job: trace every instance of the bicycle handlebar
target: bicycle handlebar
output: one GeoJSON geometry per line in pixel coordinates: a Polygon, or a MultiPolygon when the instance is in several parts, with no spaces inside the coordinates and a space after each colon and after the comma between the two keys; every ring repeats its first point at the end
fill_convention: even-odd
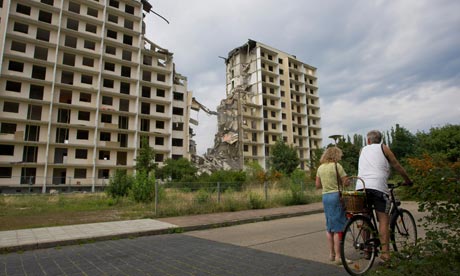
{"type": "Polygon", "coordinates": [[[405,182],[399,182],[395,184],[393,183],[388,183],[387,185],[389,189],[395,189],[401,186],[413,186],[413,183],[412,182],[408,184],[405,184],[405,182]]]}
{"type": "Polygon", "coordinates": [[[393,184],[395,183],[387,183],[388,188],[390,189],[394,189],[399,187],[400,185],[401,187],[401,183],[393,184]]]}

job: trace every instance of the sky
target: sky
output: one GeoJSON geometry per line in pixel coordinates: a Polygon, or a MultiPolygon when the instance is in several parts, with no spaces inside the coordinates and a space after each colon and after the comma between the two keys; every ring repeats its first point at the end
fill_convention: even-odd
{"type": "MultiPolygon", "coordinates": [[[[433,127],[441,127],[447,124],[460,124],[460,0],[403,0],[399,1],[369,0],[288,0],[284,1],[266,0],[149,0],[155,12],[166,18],[170,23],[151,13],[146,16],[147,38],[173,53],[177,72],[188,78],[188,88],[197,100],[214,111],[225,96],[225,62],[218,56],[227,57],[229,52],[252,39],[295,56],[301,61],[317,68],[323,145],[333,142],[328,136],[335,134],[346,135],[360,134],[364,135],[371,129],[386,131],[398,124],[415,134],[419,131],[426,132],[433,127]]],[[[201,123],[194,130],[198,153],[202,154],[214,145],[214,135],[217,130],[217,118],[200,111],[191,115],[201,123]]]]}

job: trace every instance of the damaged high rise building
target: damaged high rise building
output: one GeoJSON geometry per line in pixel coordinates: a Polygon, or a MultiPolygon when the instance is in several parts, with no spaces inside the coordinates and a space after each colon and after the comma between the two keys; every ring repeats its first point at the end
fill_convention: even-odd
{"type": "Polygon", "coordinates": [[[192,99],[191,93],[187,89],[187,78],[175,72],[172,53],[146,39],[144,17],[153,9],[148,0],[12,0],[0,2],[0,71],[0,192],[42,191],[47,193],[50,189],[81,190],[94,190],[108,184],[108,178],[118,169],[125,169],[130,173],[134,171],[142,138],[146,138],[156,154],[155,161],[161,165],[168,158],[190,158],[194,150],[189,124],[192,99]]]}
{"type": "Polygon", "coordinates": [[[246,44],[231,51],[226,60],[226,97],[218,108],[218,133],[216,134],[214,147],[208,151],[208,155],[223,159],[233,168],[242,169],[246,161],[256,161],[264,168],[268,168],[271,149],[280,138],[288,145],[295,146],[301,161],[300,168],[307,170],[312,150],[322,147],[320,107],[319,102],[316,72],[316,68],[300,61],[294,56],[283,52],[253,40],[249,40],[246,44]]]}

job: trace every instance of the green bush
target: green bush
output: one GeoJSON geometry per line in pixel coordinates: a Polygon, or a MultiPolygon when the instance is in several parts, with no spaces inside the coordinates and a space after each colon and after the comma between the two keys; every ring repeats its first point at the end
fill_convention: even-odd
{"type": "Polygon", "coordinates": [[[211,201],[211,195],[208,191],[204,189],[200,189],[197,193],[195,197],[195,201],[200,204],[203,204],[207,203],[211,201]]]}
{"type": "Polygon", "coordinates": [[[164,184],[164,187],[167,188],[179,189],[184,192],[190,192],[200,190],[198,189],[202,188],[200,183],[195,182],[191,181],[185,181],[175,182],[169,181],[164,184]]]}
{"type": "Polygon", "coordinates": [[[224,193],[223,194],[223,201],[222,199],[223,205],[223,210],[232,212],[242,210],[246,208],[246,204],[242,204],[240,201],[235,198],[235,194],[236,194],[234,189],[230,187],[231,188],[226,189],[224,193]]]}
{"type": "MultiPolygon", "coordinates": [[[[291,179],[292,183],[301,183],[305,184],[307,182],[308,178],[306,172],[300,169],[296,169],[291,175],[291,179]]],[[[303,187],[305,187],[304,185],[303,187]]]]}
{"type": "Polygon", "coordinates": [[[244,183],[246,180],[246,173],[242,171],[228,171],[222,170],[220,171],[214,171],[211,175],[207,174],[203,174],[197,178],[192,175],[184,175],[180,181],[170,181],[165,184],[165,188],[171,188],[186,189],[190,191],[196,191],[202,189],[206,189],[212,192],[217,192],[217,183],[220,183],[220,191],[223,192],[228,189],[231,188],[235,190],[241,191],[244,183]]]}
{"type": "Polygon", "coordinates": [[[196,181],[196,175],[197,169],[192,162],[185,158],[181,158],[177,159],[166,159],[164,162],[164,167],[156,169],[157,176],[161,179],[169,179],[175,182],[187,182],[196,181]]]}
{"type": "Polygon", "coordinates": [[[261,165],[256,161],[249,161],[245,163],[246,170],[245,168],[246,176],[246,184],[248,185],[252,185],[263,184],[265,173],[265,172],[261,165]]]}
{"type": "Polygon", "coordinates": [[[127,170],[115,170],[115,175],[110,178],[109,185],[105,190],[105,191],[110,197],[115,198],[123,197],[127,196],[131,187],[133,183],[133,179],[132,176],[128,175],[126,171],[127,170]]]}
{"type": "Polygon", "coordinates": [[[249,194],[249,208],[254,209],[261,209],[265,208],[265,202],[261,195],[252,192],[250,193],[249,194]]]}
{"type": "Polygon", "coordinates": [[[446,160],[436,160],[426,155],[424,158],[418,159],[413,158],[408,160],[412,168],[413,172],[414,187],[411,187],[412,195],[419,200],[419,210],[428,214],[424,219],[422,226],[426,229],[426,239],[420,239],[415,247],[409,249],[411,256],[410,260],[407,259],[407,254],[394,254],[394,258],[392,258],[391,269],[380,269],[376,275],[460,275],[460,219],[459,221],[460,213],[460,162],[451,163],[446,160]]]}
{"type": "Polygon", "coordinates": [[[289,188],[291,184],[291,178],[280,173],[271,171],[271,173],[270,171],[271,178],[268,182],[267,180],[267,185],[269,185],[269,187],[280,189],[289,189],[289,188]]]}
{"type": "Polygon", "coordinates": [[[289,204],[287,205],[294,205],[307,204],[308,202],[307,198],[304,191],[303,191],[301,187],[302,187],[301,184],[295,183],[291,183],[290,189],[291,195],[291,200],[289,204]]]}
{"type": "Polygon", "coordinates": [[[112,198],[108,198],[107,201],[107,205],[110,206],[114,206],[117,202],[118,201],[112,198]]]}
{"type": "Polygon", "coordinates": [[[135,180],[132,185],[130,192],[130,194],[134,201],[139,202],[150,202],[154,200],[155,194],[155,179],[153,176],[149,176],[145,171],[139,171],[135,176],[135,180]]]}
{"type": "Polygon", "coordinates": [[[209,175],[206,182],[213,183],[213,187],[217,187],[215,186],[217,182],[221,183],[221,191],[225,191],[227,189],[231,187],[233,189],[238,191],[242,190],[243,184],[246,180],[246,173],[243,171],[223,170],[219,170],[221,171],[216,171],[209,175]]]}
{"type": "Polygon", "coordinates": [[[286,144],[283,139],[278,139],[274,146],[270,149],[270,167],[272,170],[280,172],[286,175],[290,175],[300,164],[300,160],[298,156],[297,150],[291,145],[286,144]]]}
{"type": "Polygon", "coordinates": [[[233,198],[226,198],[223,202],[223,209],[224,211],[233,212],[243,210],[245,209],[245,206],[233,198]]]}

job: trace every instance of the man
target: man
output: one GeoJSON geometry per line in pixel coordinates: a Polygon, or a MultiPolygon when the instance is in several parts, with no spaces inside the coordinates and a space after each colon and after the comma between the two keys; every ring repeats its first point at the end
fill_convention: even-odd
{"type": "MultiPolygon", "coordinates": [[[[382,251],[380,257],[383,261],[389,260],[389,213],[390,209],[389,190],[387,185],[387,181],[390,173],[390,164],[404,179],[406,185],[411,185],[412,183],[405,170],[400,164],[393,153],[388,146],[381,144],[382,138],[382,133],[376,130],[372,130],[367,135],[367,145],[362,148],[359,159],[358,176],[364,180],[368,203],[374,206],[379,223],[379,228],[380,238],[382,245],[382,251]]],[[[356,187],[356,190],[363,189],[362,184],[359,182],[356,187]]]]}

